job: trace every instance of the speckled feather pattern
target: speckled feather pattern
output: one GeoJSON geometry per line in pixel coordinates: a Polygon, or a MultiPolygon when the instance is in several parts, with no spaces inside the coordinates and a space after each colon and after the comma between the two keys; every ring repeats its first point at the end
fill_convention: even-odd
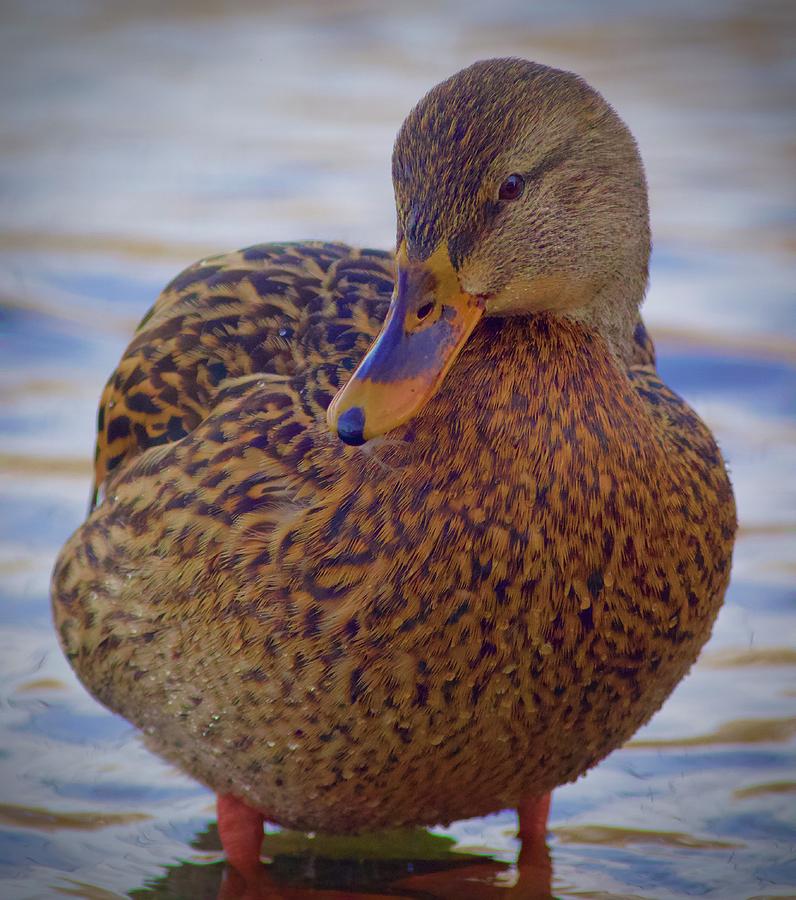
{"type": "Polygon", "coordinates": [[[152,748],[218,792],[231,792],[286,827],[337,832],[447,821],[496,811],[575,778],[623,742],[660,707],[707,640],[727,584],[735,525],[734,501],[721,456],[705,424],[656,375],[651,342],[639,323],[634,365],[621,367],[600,336],[578,323],[548,315],[483,321],[435,397],[411,423],[362,448],[346,447],[326,431],[324,410],[378,331],[392,288],[393,259],[387,253],[316,243],[260,246],[199,263],[172,282],[141,327],[102,396],[96,472],[106,496],[62,550],[53,581],[55,619],[64,649],[80,678],[99,700],[143,729],[152,748]]]}

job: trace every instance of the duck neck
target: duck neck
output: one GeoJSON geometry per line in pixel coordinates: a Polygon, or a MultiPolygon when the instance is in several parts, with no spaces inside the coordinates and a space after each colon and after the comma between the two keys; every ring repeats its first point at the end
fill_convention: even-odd
{"type": "Polygon", "coordinates": [[[588,330],[595,331],[603,337],[615,358],[625,365],[630,365],[634,354],[634,332],[639,319],[639,311],[646,287],[647,278],[646,271],[637,279],[607,286],[597,293],[587,306],[567,312],[567,317],[584,325],[588,330]]]}
{"type": "MultiPolygon", "coordinates": [[[[449,434],[463,453],[488,446],[490,453],[515,458],[520,446],[544,446],[546,431],[567,434],[580,419],[590,422],[601,415],[597,410],[609,410],[612,426],[612,452],[624,454],[627,447],[633,447],[640,419],[639,402],[628,381],[623,364],[611,352],[602,330],[557,314],[544,313],[527,316],[487,319],[477,328],[437,395],[413,424],[419,442],[428,442],[428,453],[440,453],[440,434],[449,434]]],[[[605,449],[595,445],[595,452],[603,453],[605,449]]]]}

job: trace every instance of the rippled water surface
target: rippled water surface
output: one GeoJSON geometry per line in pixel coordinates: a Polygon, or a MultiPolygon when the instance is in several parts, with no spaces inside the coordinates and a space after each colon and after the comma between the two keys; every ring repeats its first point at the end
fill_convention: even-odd
{"type": "MultiPolygon", "coordinates": [[[[48,576],[57,549],[86,511],[96,401],[136,322],[168,277],[203,254],[276,238],[321,237],[389,247],[394,227],[388,162],[393,136],[405,113],[431,84],[477,57],[517,54],[577,70],[607,95],[637,134],[649,175],[656,247],[646,316],[659,345],[661,374],[709,421],[727,455],[737,492],[741,527],[729,597],[702,660],[648,727],[583,779],[555,793],[550,844],[555,895],[580,898],[781,897],[796,895],[796,718],[796,317],[794,313],[794,123],[796,16],[792,2],[641,3],[413,2],[378,6],[363,2],[270,4],[42,2],[18,0],[0,7],[0,685],[0,897],[215,897],[222,877],[211,794],[148,753],[134,729],[87,697],[62,659],[49,621],[48,576]]],[[[287,896],[394,895],[421,898],[531,896],[517,880],[514,814],[510,812],[441,829],[348,842],[273,833],[266,846],[287,896]]]]}

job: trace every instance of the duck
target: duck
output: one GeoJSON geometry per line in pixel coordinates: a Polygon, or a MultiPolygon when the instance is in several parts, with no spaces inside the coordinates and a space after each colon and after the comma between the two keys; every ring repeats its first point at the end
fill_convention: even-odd
{"type": "Polygon", "coordinates": [[[736,523],[732,488],[718,444],[698,415],[661,380],[640,308],[648,282],[650,231],[645,174],[636,141],[610,104],[579,76],[535,62],[507,57],[476,62],[431,89],[402,122],[392,156],[397,225],[395,252],[317,241],[261,244],[199,261],[172,280],[144,318],[102,394],[99,406],[92,510],[59,554],[51,582],[54,621],[63,651],[78,677],[97,700],[135,725],[155,752],[217,793],[221,842],[237,870],[258,864],[264,820],[297,830],[338,834],[445,823],[517,808],[522,842],[545,834],[551,790],[584,774],[649,720],[689,670],[708,638],[728,585],[736,523]]]}

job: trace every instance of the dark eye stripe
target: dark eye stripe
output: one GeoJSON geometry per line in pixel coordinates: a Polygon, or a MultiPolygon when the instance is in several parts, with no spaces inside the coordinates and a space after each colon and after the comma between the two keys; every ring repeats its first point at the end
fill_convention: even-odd
{"type": "Polygon", "coordinates": [[[570,140],[544,158],[531,170],[525,174],[526,183],[534,182],[550,171],[554,170],[566,161],[571,154],[573,141],[570,140]]]}

